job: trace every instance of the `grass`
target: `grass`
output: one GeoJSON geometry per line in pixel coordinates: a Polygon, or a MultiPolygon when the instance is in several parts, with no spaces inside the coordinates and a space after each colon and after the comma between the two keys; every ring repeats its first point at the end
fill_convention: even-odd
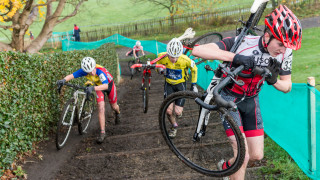
{"type": "MultiPolygon", "coordinates": [[[[293,62],[292,78],[293,82],[298,83],[306,83],[307,81],[307,77],[311,76],[315,77],[317,82],[319,82],[320,80],[320,60],[319,62],[320,53],[319,48],[320,50],[320,39],[319,35],[320,33],[320,29],[319,27],[317,28],[312,28],[303,30],[302,46],[301,47],[298,51],[294,51],[293,54],[294,57],[293,62]]],[[[320,90],[319,86],[317,90],[320,90]]]]}
{"type": "Polygon", "coordinates": [[[264,178],[265,179],[298,179],[300,180],[309,179],[300,169],[287,152],[274,142],[271,138],[267,137],[265,140],[265,157],[263,157],[267,160],[267,164],[266,166],[259,170],[259,174],[261,174],[264,178]]]}

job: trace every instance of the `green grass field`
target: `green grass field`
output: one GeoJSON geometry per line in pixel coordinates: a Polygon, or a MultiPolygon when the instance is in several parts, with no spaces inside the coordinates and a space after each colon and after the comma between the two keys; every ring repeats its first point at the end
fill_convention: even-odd
{"type": "MultiPolygon", "coordinates": [[[[320,82],[320,60],[319,62],[320,54],[320,36],[319,38],[320,31],[320,27],[316,28],[304,29],[303,32],[302,44],[301,48],[297,51],[293,51],[294,58],[293,60],[292,79],[294,83],[306,83],[307,81],[307,77],[312,76],[316,78],[316,82],[320,82]]],[[[320,90],[320,87],[317,87],[318,90],[320,90]]]]}

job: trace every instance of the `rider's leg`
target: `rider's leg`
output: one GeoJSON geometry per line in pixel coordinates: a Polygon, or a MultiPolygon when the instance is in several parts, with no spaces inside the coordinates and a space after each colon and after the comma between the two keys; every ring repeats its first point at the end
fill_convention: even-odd
{"type": "Polygon", "coordinates": [[[114,111],[115,113],[119,114],[120,112],[119,105],[116,103],[118,102],[111,104],[110,102],[111,107],[114,111]]]}
{"type": "Polygon", "coordinates": [[[105,102],[103,101],[101,101],[97,103],[98,109],[98,117],[101,131],[105,131],[105,102]]]}
{"type": "Polygon", "coordinates": [[[168,118],[170,122],[173,126],[177,126],[176,117],[173,111],[173,109],[174,103],[171,103],[168,107],[166,111],[168,118]]]}
{"type": "Polygon", "coordinates": [[[250,162],[248,163],[260,160],[262,160],[264,156],[264,135],[260,136],[252,137],[247,137],[248,148],[248,152],[250,157],[250,162]]]}

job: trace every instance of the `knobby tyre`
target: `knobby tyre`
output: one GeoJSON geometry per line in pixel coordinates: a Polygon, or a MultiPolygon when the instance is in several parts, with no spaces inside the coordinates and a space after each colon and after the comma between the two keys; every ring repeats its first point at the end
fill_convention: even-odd
{"type": "Polygon", "coordinates": [[[70,99],[69,99],[64,106],[63,110],[61,114],[60,119],[57,124],[56,141],[56,147],[58,150],[62,149],[65,145],[70,134],[72,127],[72,126],[77,115],[77,109],[75,106],[75,112],[73,112],[74,108],[74,98],[70,99]]]}
{"type": "Polygon", "coordinates": [[[131,68],[131,66],[135,64],[135,61],[134,60],[130,60],[128,63],[129,71],[131,76],[132,76],[136,73],[136,69],[135,68],[131,68]]]}
{"type": "Polygon", "coordinates": [[[254,27],[256,27],[261,18],[262,15],[266,7],[267,3],[268,2],[262,3],[258,8],[255,14],[251,19],[251,23],[249,27],[247,28],[250,29],[249,32],[249,34],[256,35],[255,30],[254,32],[254,27]]]}
{"type": "Polygon", "coordinates": [[[146,113],[147,113],[148,109],[148,102],[149,96],[148,98],[149,92],[149,75],[147,72],[145,78],[144,82],[143,93],[142,95],[143,99],[143,112],[146,113]]]}
{"type": "Polygon", "coordinates": [[[95,95],[91,94],[88,99],[85,100],[82,110],[78,125],[78,131],[80,135],[87,133],[87,130],[91,121],[94,108],[94,96],[95,95]]]}
{"type": "Polygon", "coordinates": [[[224,119],[229,125],[231,129],[230,132],[234,133],[234,139],[237,145],[236,157],[234,162],[228,169],[220,170],[217,165],[222,158],[226,161],[231,159],[234,155],[233,148],[230,143],[230,141],[226,134],[221,120],[220,115],[227,112],[223,109],[215,111],[210,111],[209,123],[205,130],[205,134],[196,141],[193,141],[193,136],[195,132],[201,108],[195,101],[195,98],[201,98],[201,94],[189,91],[183,91],[174,93],[167,97],[161,105],[159,113],[159,121],[160,129],[165,140],[171,151],[184,163],[191,168],[203,174],[216,177],[229,176],[238,170],[243,165],[245,154],[245,146],[244,139],[239,128],[230,115],[226,114],[224,119]],[[177,133],[176,137],[172,139],[170,138],[168,133],[171,127],[171,123],[170,123],[166,112],[171,110],[169,105],[177,100],[182,98],[185,99],[184,109],[181,117],[175,117],[178,124],[177,133]]]}
{"type": "MultiPolygon", "coordinates": [[[[223,37],[222,34],[215,32],[212,32],[205,34],[197,38],[191,43],[190,48],[194,49],[193,48],[197,45],[201,45],[204,44],[217,42],[221,40],[222,40],[223,37]]],[[[188,49],[186,49],[184,53],[186,55],[190,57],[192,52],[192,50],[188,49]]]]}

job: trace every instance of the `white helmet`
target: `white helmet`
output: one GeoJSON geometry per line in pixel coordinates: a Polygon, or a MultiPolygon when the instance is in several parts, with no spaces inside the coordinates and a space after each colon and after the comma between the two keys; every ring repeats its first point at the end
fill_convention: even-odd
{"type": "Polygon", "coordinates": [[[183,51],[183,46],[179,39],[175,38],[173,38],[167,45],[167,52],[169,56],[174,57],[178,57],[182,55],[183,51]]]}
{"type": "Polygon", "coordinates": [[[136,41],[136,46],[141,46],[141,42],[140,41],[136,41]]]}
{"type": "Polygon", "coordinates": [[[82,59],[81,66],[82,70],[86,72],[87,73],[89,73],[93,71],[96,66],[96,63],[94,59],[90,57],[85,57],[82,59]]]}

